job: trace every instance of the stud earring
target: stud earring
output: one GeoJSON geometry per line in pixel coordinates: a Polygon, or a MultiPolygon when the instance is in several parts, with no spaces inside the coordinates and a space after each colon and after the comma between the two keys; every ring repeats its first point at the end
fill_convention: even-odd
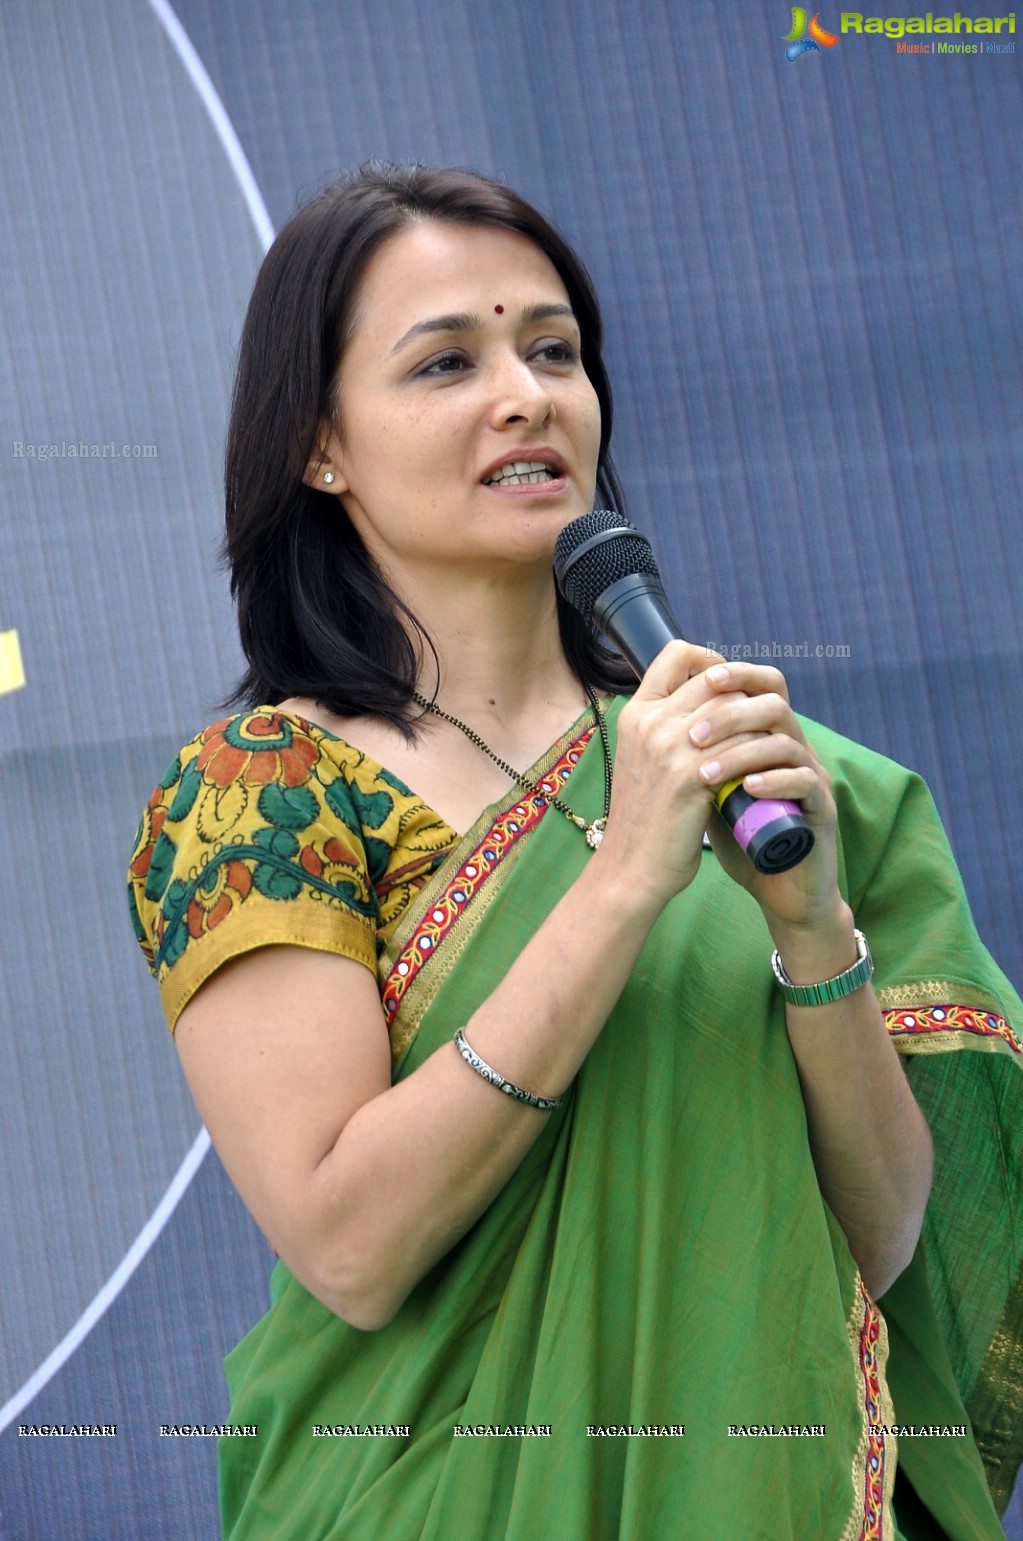
{"type": "Polygon", "coordinates": [[[335,480],[335,476],[333,472],[327,471],[324,475],[323,479],[325,484],[332,485],[335,480]]]}

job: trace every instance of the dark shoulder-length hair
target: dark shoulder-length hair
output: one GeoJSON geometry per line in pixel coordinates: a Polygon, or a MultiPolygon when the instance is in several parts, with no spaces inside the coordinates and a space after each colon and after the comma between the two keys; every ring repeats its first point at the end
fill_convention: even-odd
{"type": "MultiPolygon", "coordinates": [[[[336,497],[306,485],[303,478],[322,421],[336,420],[334,382],[352,332],[359,282],[372,255],[387,238],[421,219],[500,227],[526,235],[547,255],[563,280],[582,333],[582,363],[600,401],[601,427],[597,483],[603,505],[621,510],[622,497],[608,454],[613,416],[611,392],[601,354],[602,324],[593,284],[569,245],[536,210],[503,184],[469,170],[371,162],[330,186],[299,210],[274,241],[259,272],[243,328],[226,448],[226,534],[223,547],[248,667],[228,703],[249,706],[308,696],[338,715],[377,714],[410,736],[414,717],[412,695],[424,656],[436,652],[422,625],[382,577],[336,497]]],[[[621,660],[558,595],[562,647],[579,680],[597,689],[631,689],[635,682],[621,660]]]]}

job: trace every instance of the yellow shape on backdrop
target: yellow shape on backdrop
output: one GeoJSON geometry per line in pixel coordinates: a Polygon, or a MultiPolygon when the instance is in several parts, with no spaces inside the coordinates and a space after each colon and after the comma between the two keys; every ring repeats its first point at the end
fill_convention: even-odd
{"type": "Polygon", "coordinates": [[[17,631],[13,629],[0,634],[0,695],[23,687],[26,682],[22,658],[17,631]]]}

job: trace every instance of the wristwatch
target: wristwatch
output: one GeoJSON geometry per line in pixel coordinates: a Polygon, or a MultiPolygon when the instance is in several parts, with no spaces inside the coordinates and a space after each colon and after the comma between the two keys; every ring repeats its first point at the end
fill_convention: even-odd
{"type": "Polygon", "coordinates": [[[863,933],[857,928],[854,932],[858,955],[857,960],[852,966],[836,976],[818,983],[803,985],[793,983],[786,973],[777,948],[772,955],[772,966],[775,977],[785,999],[790,1004],[807,1007],[826,1005],[854,992],[872,978],[874,967],[868,944],[863,933]]]}

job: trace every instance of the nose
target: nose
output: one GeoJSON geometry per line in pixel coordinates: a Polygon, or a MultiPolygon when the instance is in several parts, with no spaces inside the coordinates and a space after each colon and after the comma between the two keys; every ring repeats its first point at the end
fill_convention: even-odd
{"type": "Polygon", "coordinates": [[[527,361],[510,351],[494,364],[493,375],[491,417],[496,427],[518,423],[539,427],[555,416],[555,406],[549,389],[527,361]]]}

